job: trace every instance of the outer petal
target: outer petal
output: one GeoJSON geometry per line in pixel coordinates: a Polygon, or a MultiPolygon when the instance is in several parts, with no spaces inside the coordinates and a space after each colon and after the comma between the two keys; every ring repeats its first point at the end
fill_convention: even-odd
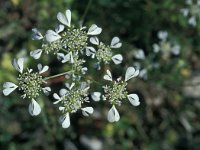
{"type": "Polygon", "coordinates": [[[142,49],[138,49],[140,50],[134,51],[134,54],[135,58],[143,60],[144,58],[145,60],[145,55],[143,50],[142,49]]]}
{"type": "Polygon", "coordinates": [[[67,18],[63,13],[59,12],[57,15],[57,19],[63,24],[67,26],[69,25],[67,18]]]}
{"type": "Polygon", "coordinates": [[[93,47],[86,47],[86,56],[91,56],[92,54],[92,58],[94,58],[96,51],[93,47]]]}
{"type": "Polygon", "coordinates": [[[11,82],[5,82],[3,85],[4,90],[3,88],[3,93],[6,97],[8,95],[15,90],[18,86],[11,82]]]}
{"type": "Polygon", "coordinates": [[[64,29],[64,25],[58,24],[58,26],[57,24],[55,29],[56,33],[59,33],[63,31],[64,29]]]}
{"type": "Polygon", "coordinates": [[[46,88],[42,88],[43,92],[48,95],[51,90],[51,88],[49,87],[44,87],[46,88]]]}
{"type": "Polygon", "coordinates": [[[18,71],[21,73],[23,72],[23,68],[24,58],[20,58],[18,59],[14,59],[12,65],[13,63],[13,67],[18,71]]]}
{"type": "Polygon", "coordinates": [[[39,104],[33,99],[32,100],[32,101],[29,105],[29,109],[28,107],[30,115],[32,116],[36,116],[40,114],[41,110],[41,108],[39,104]]]}
{"type": "Polygon", "coordinates": [[[128,99],[133,106],[137,106],[140,105],[139,98],[137,94],[131,94],[127,95],[128,99]]]}
{"type": "Polygon", "coordinates": [[[123,57],[121,54],[116,54],[118,55],[114,55],[112,58],[113,61],[116,65],[122,63],[123,57]]]}
{"type": "Polygon", "coordinates": [[[118,37],[114,37],[111,42],[110,47],[113,48],[120,48],[122,45],[122,43],[121,43],[119,38],[118,37]]]}
{"type": "Polygon", "coordinates": [[[94,110],[92,107],[84,107],[86,108],[82,108],[82,114],[85,116],[89,116],[89,114],[92,114],[94,110]]]}
{"type": "Polygon", "coordinates": [[[107,118],[109,122],[115,122],[119,121],[120,117],[118,112],[114,105],[113,105],[111,109],[110,109],[108,113],[107,118]]]}
{"type": "Polygon", "coordinates": [[[71,24],[71,11],[69,10],[70,9],[66,10],[65,14],[66,12],[66,17],[68,21],[68,25],[70,28],[71,24]]]}
{"type": "Polygon", "coordinates": [[[125,75],[125,81],[127,81],[132,78],[137,76],[138,74],[139,76],[139,70],[135,70],[135,68],[133,67],[128,67],[125,75]]]}
{"type": "Polygon", "coordinates": [[[91,43],[95,45],[99,45],[99,39],[95,36],[96,37],[91,37],[90,40],[91,43]]]}
{"type": "Polygon", "coordinates": [[[42,53],[42,49],[38,49],[30,52],[30,56],[34,58],[35,59],[39,59],[42,53]]]}
{"type": "Polygon", "coordinates": [[[48,30],[46,33],[45,37],[47,42],[49,42],[50,43],[55,41],[61,38],[61,36],[59,34],[52,30],[48,30]]]}
{"type": "Polygon", "coordinates": [[[107,69],[107,74],[103,76],[105,77],[102,77],[106,80],[112,81],[112,76],[110,71],[108,70],[107,69]]]}
{"type": "Polygon", "coordinates": [[[95,101],[100,101],[101,93],[99,92],[94,92],[91,94],[91,98],[95,101]]]}
{"type": "Polygon", "coordinates": [[[95,24],[93,24],[89,29],[87,34],[90,35],[99,35],[102,31],[102,29],[95,24]]]}
{"type": "Polygon", "coordinates": [[[60,123],[61,123],[63,128],[68,128],[70,125],[70,120],[69,113],[66,113],[64,116],[60,117],[60,123]]]}
{"type": "Polygon", "coordinates": [[[44,66],[43,68],[41,64],[38,64],[39,75],[40,74],[41,74],[45,72],[49,69],[49,66],[44,66]]]}
{"type": "Polygon", "coordinates": [[[39,40],[43,39],[43,38],[42,34],[37,30],[39,29],[33,28],[32,31],[33,32],[32,37],[33,40],[39,40]]]}

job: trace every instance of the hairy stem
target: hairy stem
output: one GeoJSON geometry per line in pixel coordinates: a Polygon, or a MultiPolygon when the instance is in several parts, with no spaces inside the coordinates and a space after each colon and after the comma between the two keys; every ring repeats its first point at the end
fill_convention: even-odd
{"type": "Polygon", "coordinates": [[[44,79],[45,81],[50,79],[62,76],[67,74],[71,72],[72,71],[68,71],[66,72],[65,72],[51,76],[47,77],[44,79]]]}

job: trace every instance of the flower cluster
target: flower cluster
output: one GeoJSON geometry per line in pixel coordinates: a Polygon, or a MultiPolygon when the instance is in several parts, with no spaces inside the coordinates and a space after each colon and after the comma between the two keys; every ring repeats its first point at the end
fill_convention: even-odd
{"type": "Polygon", "coordinates": [[[69,67],[69,71],[43,78],[43,73],[47,71],[50,67],[38,64],[38,72],[35,72],[31,69],[24,70],[23,66],[24,62],[24,58],[14,59],[13,65],[19,73],[17,85],[11,82],[4,83],[3,88],[3,92],[6,97],[8,95],[17,88],[22,94],[22,98],[27,98],[31,100],[29,107],[29,113],[33,116],[39,115],[41,111],[41,108],[39,104],[36,100],[42,91],[47,95],[51,91],[50,87],[44,87],[48,80],[63,75],[67,78],[67,83],[65,83],[65,88],[60,89],[58,93],[54,93],[53,96],[55,100],[53,104],[58,105],[58,108],[61,113],[60,122],[63,128],[68,128],[70,125],[70,115],[80,110],[84,116],[88,116],[93,113],[94,109],[90,106],[90,96],[95,101],[100,101],[101,96],[113,106],[108,113],[108,122],[119,121],[119,115],[115,107],[122,105],[122,100],[128,98],[131,103],[136,107],[140,104],[138,96],[135,94],[128,94],[126,87],[128,80],[138,75],[140,71],[130,66],[126,71],[125,80],[118,79],[113,82],[112,76],[109,70],[107,70],[107,74],[103,77],[106,80],[112,81],[111,84],[103,86],[104,92],[103,94],[99,92],[89,92],[89,90],[93,90],[89,84],[96,83],[87,79],[88,69],[85,65],[89,59],[93,59],[95,63],[94,65],[99,69],[105,64],[110,64],[112,61],[116,66],[123,62],[123,57],[120,53],[114,54],[113,49],[121,48],[122,44],[118,37],[113,37],[109,45],[105,44],[99,40],[98,35],[102,32],[101,28],[94,24],[88,29],[85,27],[78,28],[71,24],[71,11],[66,9],[65,14],[60,12],[56,15],[59,23],[54,30],[47,30],[44,35],[36,28],[32,29],[33,32],[32,39],[41,41],[41,47],[30,52],[30,56],[37,60],[44,54],[51,54],[56,55],[57,59],[62,63],[66,63],[69,67]]]}
{"type": "Polygon", "coordinates": [[[196,26],[197,25],[197,21],[200,19],[200,0],[185,0],[185,2],[187,6],[188,7],[183,8],[180,10],[183,15],[183,16],[188,18],[188,23],[193,26],[196,26]]]}
{"type": "Polygon", "coordinates": [[[50,87],[43,87],[43,85],[45,82],[41,74],[47,71],[49,67],[48,66],[44,66],[44,67],[40,64],[38,64],[38,71],[40,72],[33,72],[33,70],[28,68],[25,71],[24,68],[24,59],[22,58],[18,58],[20,59],[14,59],[13,64],[14,68],[19,72],[19,75],[17,79],[18,81],[17,86],[15,83],[9,82],[5,82],[3,85],[3,93],[6,97],[7,96],[16,89],[18,88],[19,92],[20,90],[22,94],[21,98],[22,97],[23,99],[26,98],[26,97],[31,100],[31,103],[29,105],[29,113],[33,116],[34,116],[38,115],[41,111],[41,109],[39,105],[36,101],[36,99],[39,95],[42,90],[46,95],[47,93],[51,91],[50,87]]]}

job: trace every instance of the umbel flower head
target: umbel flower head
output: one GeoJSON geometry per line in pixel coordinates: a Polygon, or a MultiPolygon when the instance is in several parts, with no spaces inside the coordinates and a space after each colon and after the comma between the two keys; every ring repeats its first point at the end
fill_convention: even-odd
{"type": "Polygon", "coordinates": [[[36,101],[36,99],[40,92],[42,91],[46,94],[52,90],[48,87],[44,87],[44,89],[42,86],[44,82],[43,77],[42,78],[41,74],[47,71],[49,67],[47,66],[42,67],[42,65],[40,64],[38,64],[38,71],[40,72],[33,72],[33,70],[32,69],[28,69],[24,70],[24,59],[22,58],[18,58],[20,59],[14,59],[13,61],[13,65],[15,69],[19,72],[19,74],[18,79],[17,77],[18,82],[17,84],[10,82],[5,82],[3,85],[3,93],[6,97],[7,96],[11,93],[16,89],[17,89],[23,93],[21,97],[24,99],[26,97],[31,100],[31,103],[29,105],[29,111],[30,115],[34,116],[38,115],[41,111],[41,109],[39,105],[36,101]]]}
{"type": "Polygon", "coordinates": [[[87,83],[85,82],[81,82],[81,85],[77,85],[74,83],[71,84],[71,85],[68,83],[65,84],[67,88],[68,89],[61,89],[59,95],[56,93],[53,94],[53,95],[56,100],[54,103],[55,104],[60,104],[59,109],[63,114],[60,118],[60,123],[61,123],[63,128],[68,128],[70,125],[70,121],[69,114],[74,113],[75,113],[79,110],[82,110],[82,114],[85,116],[88,116],[93,113],[93,108],[91,107],[83,107],[84,102],[85,103],[89,103],[88,92],[89,87],[87,83]]]}
{"type": "Polygon", "coordinates": [[[200,18],[200,14],[199,16],[200,12],[200,0],[185,0],[185,5],[186,3],[187,7],[183,8],[180,10],[183,15],[183,16],[188,18],[188,24],[190,24],[190,25],[195,27],[197,24],[197,22],[200,18]]]}
{"type": "Polygon", "coordinates": [[[42,48],[30,52],[30,54],[33,58],[38,59],[39,59],[42,53],[43,52],[47,54],[51,53],[65,56],[63,62],[62,60],[63,63],[68,61],[68,55],[72,56],[77,53],[81,52],[88,47],[88,36],[91,36],[98,35],[102,32],[101,28],[94,24],[86,31],[86,27],[75,28],[75,26],[71,25],[71,11],[66,9],[65,14],[64,14],[60,12],[57,14],[57,18],[60,23],[56,26],[55,31],[50,29],[51,30],[48,30],[44,36],[35,28],[31,31],[33,31],[33,38],[31,39],[38,40],[44,39],[43,40],[42,48]],[[60,52],[61,50],[65,52],[67,52],[66,56],[60,52]]]}
{"type": "Polygon", "coordinates": [[[102,62],[106,63],[107,64],[111,62],[112,61],[116,64],[120,64],[122,62],[123,58],[121,54],[119,54],[113,55],[112,49],[120,48],[122,45],[122,43],[121,43],[119,38],[117,37],[113,37],[112,41],[111,41],[110,45],[106,45],[102,42],[100,42],[98,38],[95,36],[90,38],[90,42],[95,45],[96,45],[97,49],[96,47],[97,50],[94,49],[96,48],[91,47],[87,47],[86,50],[86,54],[87,56],[91,56],[92,58],[96,58],[98,62],[98,64],[102,62]]]}
{"type": "Polygon", "coordinates": [[[122,102],[123,99],[128,98],[128,99],[133,106],[137,106],[140,104],[138,95],[136,94],[128,94],[126,87],[127,85],[127,81],[139,75],[139,70],[137,70],[133,67],[128,67],[125,76],[125,80],[121,80],[121,78],[119,78],[115,81],[113,81],[111,72],[108,69],[106,75],[104,75],[104,79],[110,81],[112,81],[110,86],[107,85],[103,87],[104,89],[105,94],[103,95],[103,99],[109,102],[112,106],[108,113],[107,118],[109,122],[114,122],[119,121],[120,117],[120,116],[116,108],[116,106],[120,106],[122,102]]]}

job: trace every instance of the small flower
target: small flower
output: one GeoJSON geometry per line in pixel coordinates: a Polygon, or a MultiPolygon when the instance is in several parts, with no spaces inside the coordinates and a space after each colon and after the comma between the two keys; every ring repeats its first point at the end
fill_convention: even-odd
{"type": "Polygon", "coordinates": [[[87,34],[90,35],[99,35],[102,31],[102,29],[95,24],[93,24],[88,30],[87,34]]]}
{"type": "MultiPolygon", "coordinates": [[[[139,75],[139,70],[137,70],[133,67],[128,67],[125,75],[125,79],[124,81],[119,78],[118,77],[117,81],[112,82],[112,84],[111,86],[107,86],[107,85],[103,87],[104,89],[105,94],[103,95],[103,99],[106,100],[108,100],[112,106],[108,113],[107,118],[109,122],[115,122],[119,120],[120,118],[119,114],[116,108],[115,107],[116,105],[120,106],[122,102],[123,99],[128,98],[128,99],[133,106],[137,106],[140,104],[139,99],[140,98],[136,95],[138,94],[129,94],[128,96],[128,93],[126,89],[127,83],[127,81],[139,75]]],[[[107,74],[103,77],[104,79],[109,81],[113,81],[111,73],[108,69],[107,71],[107,74]]]]}
{"type": "Polygon", "coordinates": [[[133,55],[134,55],[136,59],[144,60],[145,58],[145,54],[143,50],[141,49],[139,49],[135,51],[134,50],[133,55]]]}
{"type": "Polygon", "coordinates": [[[87,83],[86,82],[82,82],[80,86],[73,83],[71,84],[67,83],[64,85],[68,88],[66,89],[61,89],[59,95],[55,93],[54,92],[53,97],[57,100],[53,103],[56,104],[60,104],[59,109],[64,114],[61,118],[61,123],[63,128],[68,128],[70,125],[70,119],[69,114],[74,113],[75,113],[79,110],[82,110],[82,112],[84,116],[88,116],[93,113],[93,108],[91,107],[82,107],[82,105],[86,102],[88,102],[88,91],[89,87],[87,83]]]}
{"type": "Polygon", "coordinates": [[[46,41],[50,43],[55,41],[61,38],[61,36],[56,32],[52,30],[49,30],[46,32],[46,36],[45,34],[46,41]]]}
{"type": "Polygon", "coordinates": [[[104,63],[108,63],[112,60],[115,64],[119,65],[118,64],[122,63],[123,58],[121,54],[117,54],[113,56],[112,49],[113,48],[120,48],[122,44],[119,39],[118,37],[114,37],[112,40],[110,45],[105,45],[104,43],[100,42],[98,38],[96,37],[91,37],[90,40],[91,43],[97,46],[97,50],[96,50],[92,47],[87,47],[86,51],[86,55],[88,56],[92,56],[92,58],[96,57],[98,61],[99,64],[102,60],[104,63]]]}
{"type": "Polygon", "coordinates": [[[43,85],[44,81],[41,75],[43,73],[47,71],[49,67],[47,66],[42,67],[42,65],[40,64],[38,64],[38,68],[39,72],[34,73],[32,69],[30,69],[24,70],[23,66],[24,60],[23,58],[18,58],[20,59],[14,59],[13,61],[13,65],[16,70],[20,73],[17,79],[18,80],[18,84],[17,85],[11,82],[5,82],[3,85],[3,93],[6,97],[7,96],[16,89],[20,89],[18,90],[23,92],[23,95],[21,96],[23,99],[27,97],[27,98],[31,99],[31,103],[29,105],[29,113],[33,116],[35,116],[39,114],[41,110],[40,106],[39,105],[35,100],[35,99],[39,94],[40,91],[42,91],[47,94],[47,92],[49,92],[52,90],[48,87],[46,87],[42,88],[42,83],[43,85]]]}
{"type": "Polygon", "coordinates": [[[158,34],[158,38],[163,41],[166,41],[168,36],[168,32],[166,31],[159,31],[158,34]]]}
{"type": "Polygon", "coordinates": [[[66,10],[65,13],[66,14],[64,14],[60,12],[57,14],[57,19],[63,24],[69,27],[71,26],[71,11],[70,10],[66,10]]]}

